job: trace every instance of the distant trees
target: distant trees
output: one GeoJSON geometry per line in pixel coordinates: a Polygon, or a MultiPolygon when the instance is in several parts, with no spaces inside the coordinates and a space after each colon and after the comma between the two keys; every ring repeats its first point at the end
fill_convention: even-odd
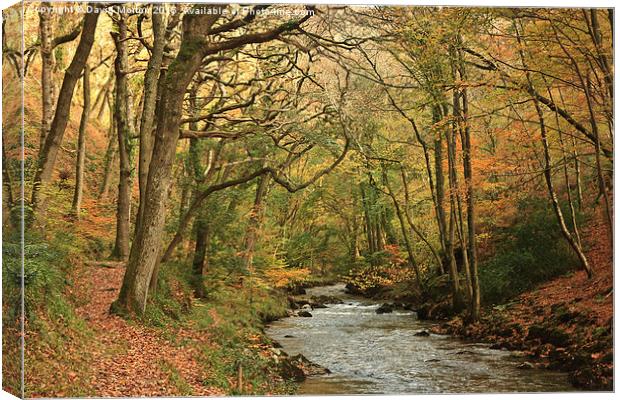
{"type": "MultiPolygon", "coordinates": [[[[593,271],[580,235],[581,215],[600,204],[612,242],[613,70],[610,21],[604,10],[500,9],[409,7],[345,8],[266,5],[213,5],[211,14],[189,12],[191,5],[165,5],[175,13],[146,12],[139,14],[122,14],[115,5],[103,4],[106,13],[90,13],[60,30],[47,12],[33,16],[38,39],[30,41],[23,56],[8,48],[4,55],[14,68],[23,60],[25,73],[41,59],[41,117],[35,133],[39,140],[30,201],[41,216],[61,151],[75,158],[75,185],[69,213],[80,217],[91,158],[98,174],[96,196],[115,209],[115,241],[110,257],[128,262],[121,291],[111,310],[123,314],[143,314],[167,261],[187,260],[195,295],[202,299],[209,294],[205,279],[215,265],[253,279],[265,265],[293,268],[337,269],[341,272],[358,267],[400,269],[410,274],[412,292],[421,293],[438,281],[445,282],[453,310],[466,313],[470,321],[478,321],[485,290],[479,279],[497,230],[514,223],[516,204],[530,196],[548,203],[557,228],[589,277],[593,271]],[[63,55],[58,46],[80,38],[55,95],[55,54],[63,55]],[[73,104],[83,106],[75,151],[62,146],[73,104]],[[101,154],[86,154],[87,125],[96,121],[97,129],[108,130],[101,154]],[[112,23],[112,32],[103,31],[100,18],[112,23]],[[277,14],[281,7],[293,12],[290,18],[277,14]],[[81,78],[84,91],[74,91],[81,78]]],[[[2,173],[9,178],[7,164],[2,173]]]]}

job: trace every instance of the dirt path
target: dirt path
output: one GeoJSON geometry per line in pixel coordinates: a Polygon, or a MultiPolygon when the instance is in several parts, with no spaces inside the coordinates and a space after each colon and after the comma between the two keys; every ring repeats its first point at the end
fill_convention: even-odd
{"type": "Polygon", "coordinates": [[[199,332],[176,328],[171,336],[184,345],[178,346],[162,337],[162,331],[129,322],[117,316],[113,316],[108,313],[110,305],[116,298],[121,285],[124,269],[120,263],[113,268],[91,265],[87,267],[87,272],[79,284],[83,287],[88,303],[78,308],[78,312],[89,324],[96,333],[92,350],[93,354],[92,376],[91,381],[95,396],[105,397],[112,396],[152,396],[195,395],[199,396],[222,395],[221,390],[204,386],[203,383],[206,377],[205,366],[198,363],[199,349],[195,344],[208,341],[208,337],[199,332]]]}

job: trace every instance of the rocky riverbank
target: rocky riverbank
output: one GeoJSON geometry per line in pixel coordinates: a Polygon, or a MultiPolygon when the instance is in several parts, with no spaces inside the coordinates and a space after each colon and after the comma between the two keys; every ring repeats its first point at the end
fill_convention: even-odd
{"type": "Polygon", "coordinates": [[[555,279],[537,289],[523,294],[508,304],[484,308],[481,320],[473,324],[466,323],[463,314],[453,315],[449,299],[435,300],[420,296],[404,295],[402,291],[389,287],[378,287],[362,290],[351,285],[346,286],[350,293],[387,302],[377,311],[388,312],[399,308],[415,310],[419,319],[438,322],[431,330],[433,333],[454,335],[463,339],[489,343],[491,348],[510,350],[529,359],[522,368],[538,368],[568,372],[571,385],[581,389],[601,391],[613,390],[613,326],[611,274],[600,268],[595,279],[589,281],[581,271],[555,279]]]}

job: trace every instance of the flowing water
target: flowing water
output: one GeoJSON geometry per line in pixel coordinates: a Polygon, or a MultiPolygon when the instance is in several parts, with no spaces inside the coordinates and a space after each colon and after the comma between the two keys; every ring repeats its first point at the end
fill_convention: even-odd
{"type": "Polygon", "coordinates": [[[512,356],[510,352],[490,349],[488,344],[468,343],[445,335],[415,336],[420,330],[428,330],[431,324],[415,319],[415,313],[406,311],[395,311],[389,314],[378,314],[374,311],[380,306],[372,301],[344,294],[344,284],[308,289],[308,296],[329,295],[344,299],[344,304],[330,304],[328,308],[311,310],[312,318],[290,317],[277,321],[268,327],[267,333],[282,345],[284,351],[291,355],[301,353],[311,361],[330,369],[332,374],[308,377],[300,386],[298,394],[393,394],[489,392],[555,392],[576,390],[569,384],[566,374],[537,369],[525,370],[516,368],[525,360],[512,356]]]}

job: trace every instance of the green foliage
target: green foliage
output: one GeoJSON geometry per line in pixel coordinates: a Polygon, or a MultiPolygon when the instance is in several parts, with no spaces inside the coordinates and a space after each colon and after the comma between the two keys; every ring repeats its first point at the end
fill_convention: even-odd
{"type": "Polygon", "coordinates": [[[277,364],[262,344],[269,340],[261,333],[262,320],[269,319],[285,314],[286,302],[283,296],[275,296],[272,292],[258,288],[246,288],[239,290],[223,288],[213,294],[209,302],[195,307],[190,318],[209,331],[217,346],[204,349],[203,354],[205,364],[210,366],[213,373],[209,375],[205,384],[221,387],[231,394],[290,393],[290,385],[284,382],[277,382],[269,378],[277,374],[277,364]],[[243,370],[244,383],[244,391],[240,393],[235,384],[239,366],[243,370]]]}
{"type": "Polygon", "coordinates": [[[44,242],[41,238],[30,236],[26,237],[23,249],[24,259],[22,271],[22,249],[18,241],[8,239],[3,245],[3,285],[9,310],[5,317],[12,321],[19,314],[21,305],[20,295],[22,282],[24,286],[24,299],[25,315],[32,327],[40,322],[39,317],[43,315],[53,321],[78,321],[72,307],[64,293],[67,286],[71,284],[69,272],[70,258],[78,253],[77,242],[76,238],[70,234],[58,236],[52,241],[44,242]]]}
{"type": "Polygon", "coordinates": [[[191,275],[189,267],[175,263],[161,264],[157,288],[151,296],[146,308],[145,312],[141,318],[143,322],[149,325],[160,327],[175,326],[189,311],[191,307],[190,299],[191,297],[191,290],[190,283],[191,275]]]}
{"type": "MultiPolygon", "coordinates": [[[[287,303],[285,293],[249,283],[240,287],[222,284],[221,275],[210,275],[206,280],[209,296],[207,300],[190,302],[191,294],[189,287],[190,267],[181,263],[169,263],[161,266],[160,281],[157,292],[147,307],[144,319],[149,324],[163,328],[169,333],[171,326],[190,326],[195,330],[208,332],[211,341],[201,347],[201,364],[210,370],[204,384],[221,388],[230,394],[292,393],[292,386],[286,382],[280,382],[273,379],[277,374],[277,364],[266,349],[266,345],[269,341],[262,332],[263,321],[270,320],[285,315],[287,303]],[[236,381],[239,364],[243,369],[244,391],[240,393],[237,388],[236,381]]],[[[191,394],[191,389],[170,366],[165,366],[182,394],[191,394]]]]}
{"type": "Polygon", "coordinates": [[[520,217],[517,223],[501,232],[496,240],[499,244],[495,255],[480,264],[480,283],[483,302],[489,304],[499,304],[543,282],[572,270],[577,264],[576,257],[562,236],[555,216],[545,200],[528,200],[519,204],[519,213],[520,217]]]}

